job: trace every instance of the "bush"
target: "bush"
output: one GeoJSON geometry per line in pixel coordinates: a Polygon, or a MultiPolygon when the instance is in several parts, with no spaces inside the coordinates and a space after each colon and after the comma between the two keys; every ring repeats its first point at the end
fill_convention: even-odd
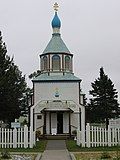
{"type": "Polygon", "coordinates": [[[10,159],[11,158],[10,153],[6,150],[5,150],[1,152],[1,159],[10,159]]]}
{"type": "Polygon", "coordinates": [[[109,154],[107,153],[109,152],[103,152],[100,158],[102,159],[106,159],[111,158],[109,154]]]}
{"type": "Polygon", "coordinates": [[[77,131],[75,129],[74,131],[73,129],[72,134],[76,136],[77,135],[77,131]]]}
{"type": "Polygon", "coordinates": [[[39,139],[40,140],[41,135],[41,131],[39,130],[37,130],[36,133],[36,139],[39,139]]]}

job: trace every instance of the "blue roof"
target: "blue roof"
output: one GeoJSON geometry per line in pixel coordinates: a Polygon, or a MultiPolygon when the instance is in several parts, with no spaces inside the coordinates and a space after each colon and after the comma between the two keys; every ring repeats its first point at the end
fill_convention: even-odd
{"type": "Polygon", "coordinates": [[[61,26],[61,22],[57,14],[57,12],[55,12],[55,15],[52,21],[52,27],[55,28],[60,28],[61,26]]]}
{"type": "Polygon", "coordinates": [[[66,53],[70,54],[70,51],[69,50],[63,41],[59,33],[54,33],[52,37],[47,46],[43,52],[43,54],[48,53],[66,53]]]}
{"type": "Polygon", "coordinates": [[[50,75],[50,77],[47,73],[43,73],[45,74],[42,74],[36,77],[31,81],[35,82],[39,81],[37,82],[42,81],[44,82],[49,81],[47,82],[52,81],[57,81],[55,82],[60,81],[81,81],[81,79],[75,76],[73,75],[75,74],[67,73],[64,75],[50,75]]]}

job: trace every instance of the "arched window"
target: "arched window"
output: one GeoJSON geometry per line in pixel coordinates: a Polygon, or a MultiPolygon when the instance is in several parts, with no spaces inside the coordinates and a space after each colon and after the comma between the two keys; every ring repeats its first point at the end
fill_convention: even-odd
{"type": "Polygon", "coordinates": [[[58,55],[54,55],[52,58],[52,66],[53,70],[60,70],[60,56],[58,55]]]}
{"type": "Polygon", "coordinates": [[[65,59],[65,69],[67,70],[71,70],[71,60],[69,56],[66,56],[65,59]]]}
{"type": "Polygon", "coordinates": [[[41,56],[41,70],[44,70],[43,59],[41,56]]]}
{"type": "Polygon", "coordinates": [[[44,56],[43,59],[43,70],[47,70],[48,66],[47,68],[47,56],[44,56]]]}

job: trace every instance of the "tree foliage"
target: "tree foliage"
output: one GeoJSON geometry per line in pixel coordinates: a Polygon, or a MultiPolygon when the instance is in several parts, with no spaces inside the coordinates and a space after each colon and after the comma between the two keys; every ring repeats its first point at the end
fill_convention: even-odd
{"type": "Polygon", "coordinates": [[[33,90],[28,87],[29,88],[26,88],[25,92],[24,92],[22,97],[21,100],[20,106],[21,116],[27,116],[29,113],[30,106],[33,104],[31,104],[32,102],[32,98],[33,90]]]}
{"type": "Polygon", "coordinates": [[[110,78],[104,73],[104,70],[102,66],[100,69],[100,77],[97,78],[92,84],[91,82],[92,88],[93,89],[89,92],[92,97],[90,100],[90,102],[87,106],[86,108],[87,112],[87,116],[86,114],[88,120],[94,122],[102,122],[106,121],[107,125],[108,124],[108,120],[109,118],[113,118],[118,116],[119,109],[119,105],[117,99],[118,96],[117,93],[116,89],[114,89],[114,85],[110,78]]]}
{"type": "Polygon", "coordinates": [[[40,75],[41,73],[40,69],[39,71],[38,69],[37,71],[30,74],[29,77],[31,79],[36,77],[40,75]]]}
{"type": "Polygon", "coordinates": [[[5,44],[2,40],[1,31],[0,34],[0,120],[6,121],[9,122],[14,121],[14,119],[19,117],[20,113],[20,107],[19,107],[21,103],[21,99],[23,95],[26,91],[26,85],[27,87],[25,80],[25,76],[22,76],[22,72],[19,69],[14,63],[13,58],[10,58],[7,54],[7,50],[5,44]]]}

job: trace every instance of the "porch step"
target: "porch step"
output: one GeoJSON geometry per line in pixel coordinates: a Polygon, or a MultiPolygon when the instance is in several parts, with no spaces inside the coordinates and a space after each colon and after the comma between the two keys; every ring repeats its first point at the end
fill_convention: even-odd
{"type": "Polygon", "coordinates": [[[70,135],[68,134],[59,134],[55,135],[44,135],[45,138],[49,140],[65,140],[70,138],[70,135]]]}

